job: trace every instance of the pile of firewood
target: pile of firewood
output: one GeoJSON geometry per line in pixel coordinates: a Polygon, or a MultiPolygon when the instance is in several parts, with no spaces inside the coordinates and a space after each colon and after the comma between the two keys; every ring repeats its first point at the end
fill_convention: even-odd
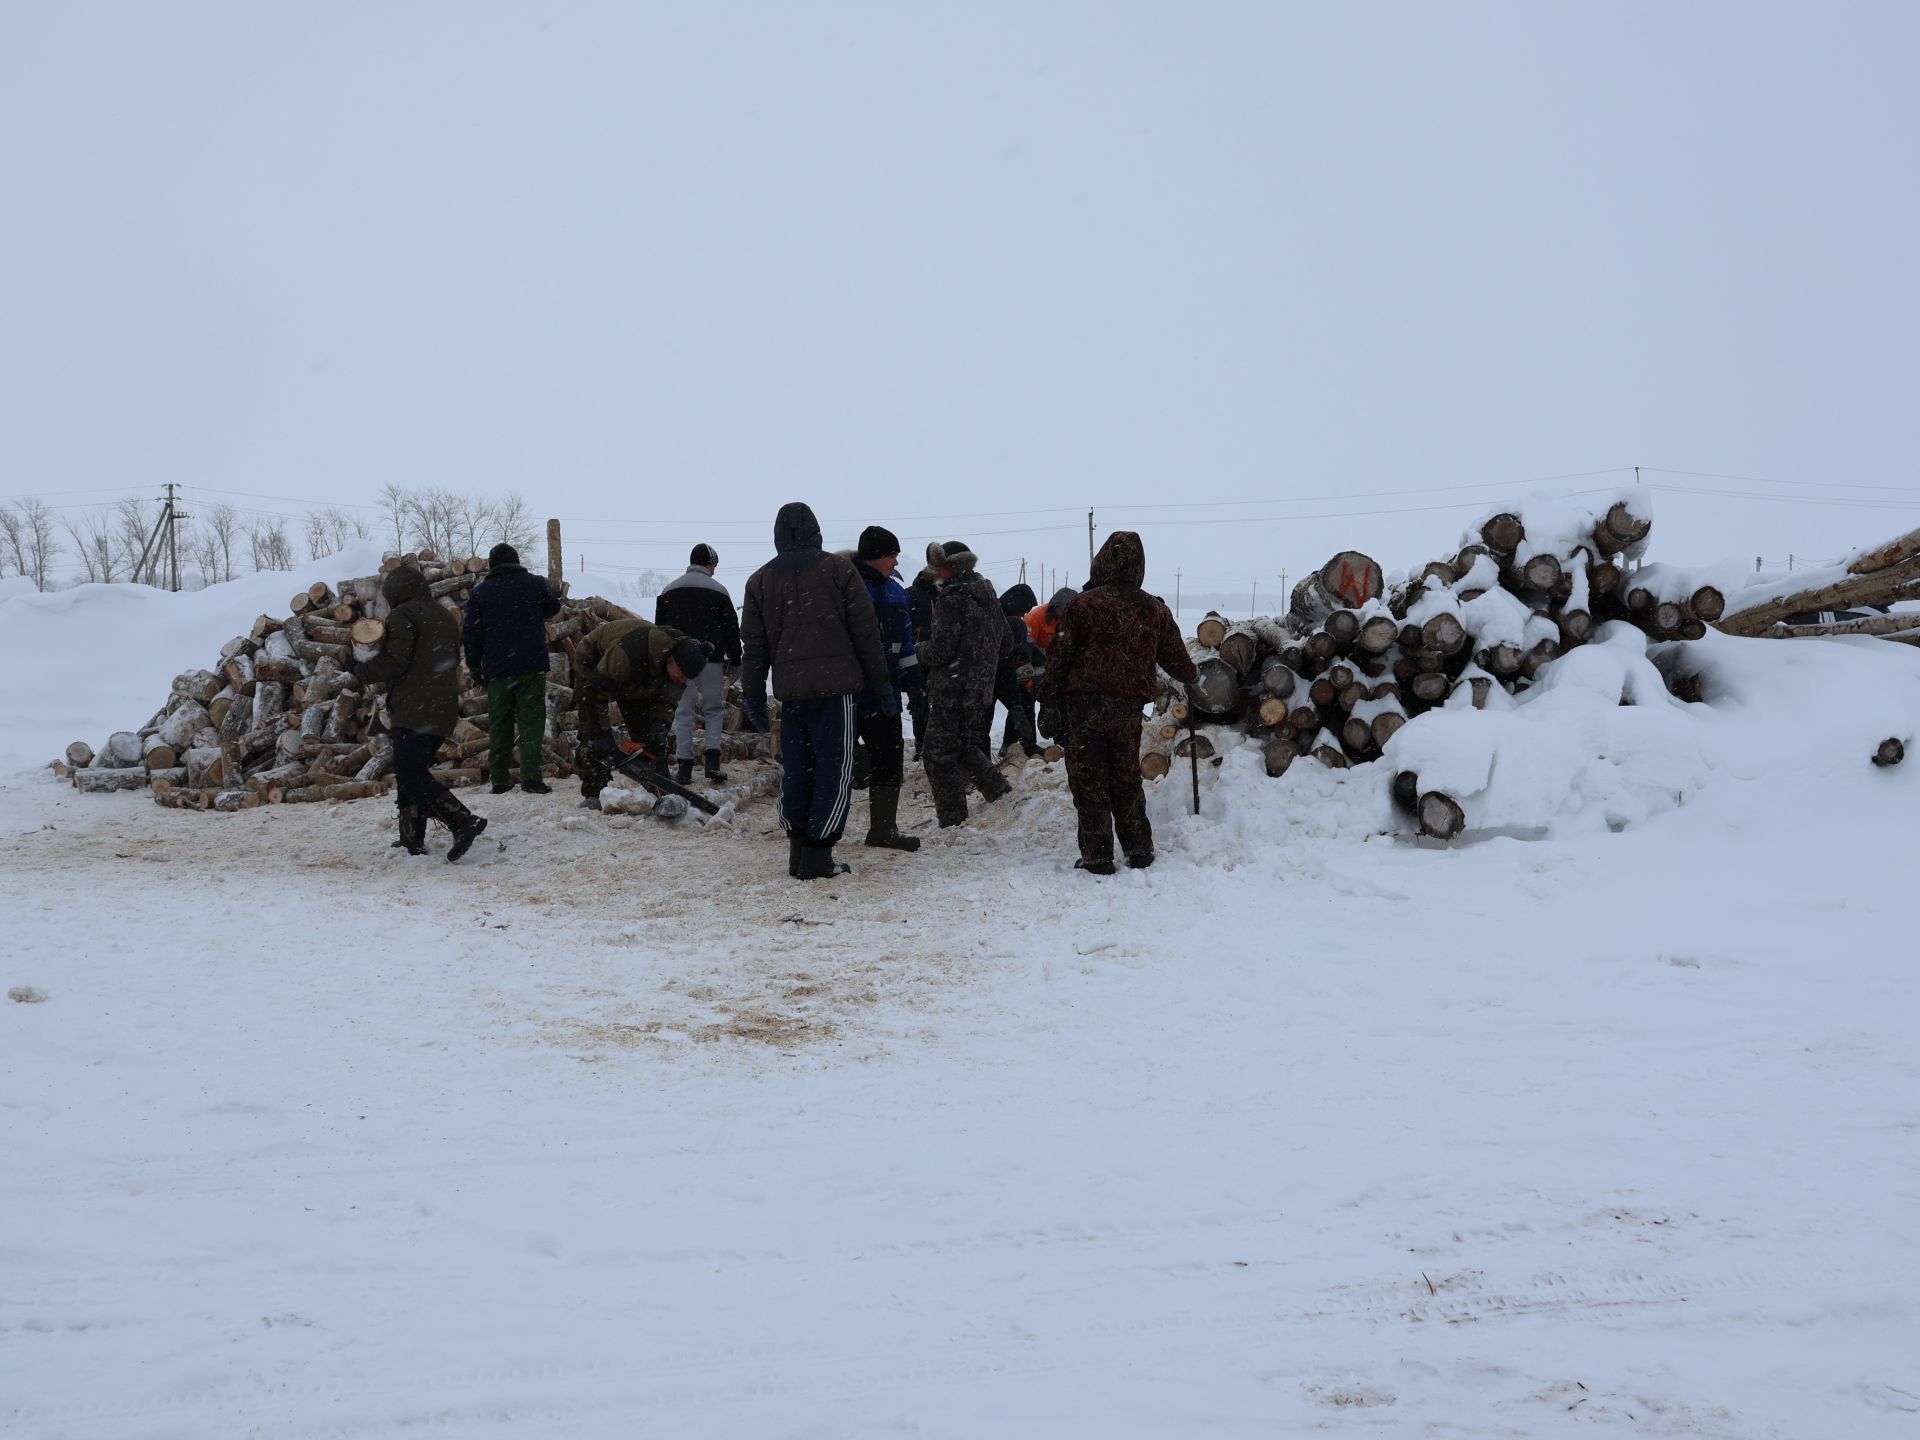
{"type": "MultiPolygon", "coordinates": [[[[1533,539],[1521,514],[1499,513],[1485,521],[1462,549],[1389,586],[1379,564],[1359,552],[1343,552],[1295,586],[1286,615],[1235,622],[1210,613],[1187,646],[1200,674],[1181,697],[1170,682],[1143,731],[1142,772],[1151,779],[1167,773],[1175,760],[1212,759],[1243,735],[1261,743],[1268,775],[1281,776],[1302,755],[1337,769],[1373,762],[1401,727],[1429,708],[1507,708],[1549,662],[1588,641],[1604,621],[1625,621],[1661,641],[1699,641],[1710,626],[1737,635],[1874,634],[1920,642],[1920,616],[1886,616],[1843,624],[1782,626],[1786,619],[1843,605],[1881,605],[1920,596],[1920,530],[1865,552],[1839,573],[1799,591],[1731,606],[1727,590],[1681,569],[1633,564],[1645,550],[1652,522],[1624,497],[1567,536],[1564,511],[1553,518],[1559,539],[1533,539]]],[[[1452,839],[1466,825],[1460,806],[1444,794],[1421,794],[1415,776],[1395,776],[1394,797],[1429,833],[1452,839]]],[[[1700,684],[1681,665],[1662,665],[1673,694],[1697,702],[1700,684]]],[[[1898,763],[1891,740],[1875,763],[1898,763]]]]}
{"type": "MultiPolygon", "coordinates": [[[[259,616],[248,634],[227,641],[213,666],[177,675],[165,704],[137,731],[115,732],[98,752],[81,740],[67,747],[65,766],[75,786],[88,794],[149,786],[157,803],[177,808],[228,811],[268,804],[361,799],[385,793],[393,784],[391,728],[384,687],[363,685],[343,669],[351,652],[370,659],[384,635],[381,577],[398,564],[420,568],[434,598],[458,614],[488,567],[480,557],[444,561],[424,552],[387,557],[379,575],[316,584],[292,597],[286,617],[259,616]]],[[[571,642],[609,620],[631,618],[630,612],[603,599],[562,599],[560,613],[546,625],[549,654],[545,776],[572,775],[578,721],[572,685],[571,642]]],[[[454,788],[484,779],[488,746],[487,691],[463,669],[462,717],[436,759],[435,777],[454,788]]],[[[736,696],[717,746],[729,760],[768,755],[768,738],[745,731],[736,696]]]]}

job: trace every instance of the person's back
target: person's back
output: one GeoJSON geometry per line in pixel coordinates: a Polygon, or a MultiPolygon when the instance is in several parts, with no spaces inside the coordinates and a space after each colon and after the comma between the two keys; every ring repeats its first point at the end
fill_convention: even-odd
{"type": "Polygon", "coordinates": [[[738,670],[741,663],[740,622],[729,591],[711,572],[710,566],[717,563],[717,555],[704,544],[694,552],[703,556],[690,565],[687,572],[667,584],[655,599],[655,622],[708,644],[715,659],[738,670]]]}
{"type": "Polygon", "coordinates": [[[782,507],[775,521],[775,559],[757,570],[747,583],[742,624],[742,693],[748,717],[757,729],[765,729],[767,677],[782,704],[780,746],[782,769],[781,821],[790,838],[789,874],[802,879],[829,878],[848,869],[833,859],[832,848],[844,830],[849,807],[857,717],[856,696],[864,692],[881,704],[897,707],[873,603],[851,560],[824,552],[819,525],[808,505],[796,502],[782,507]]]}
{"type": "Polygon", "coordinates": [[[1068,778],[1078,817],[1079,867],[1095,874],[1113,874],[1115,832],[1132,868],[1153,864],[1154,852],[1139,766],[1142,707],[1157,693],[1156,664],[1181,683],[1193,682],[1197,672],[1165,603],[1141,589],[1145,571],[1144,547],[1136,533],[1114,532],[1096,555],[1087,587],[1061,611],[1042,684],[1042,698],[1059,714],[1066,736],[1068,778]]]}
{"type": "Polygon", "coordinates": [[[775,522],[776,558],[757,570],[747,583],[741,643],[743,689],[750,695],[763,693],[771,670],[773,695],[782,701],[850,695],[886,684],[887,672],[873,606],[851,561],[823,550],[819,525],[808,505],[796,502],[783,506],[775,522]]]}
{"type": "Polygon", "coordinates": [[[517,735],[521,784],[529,793],[549,793],[543,778],[547,679],[549,664],[545,621],[558,613],[560,601],[545,577],[527,572],[513,547],[503,542],[490,551],[488,574],[475,589],[465,608],[462,639],[469,670],[488,690],[489,768],[494,794],[511,789],[517,735]]]}

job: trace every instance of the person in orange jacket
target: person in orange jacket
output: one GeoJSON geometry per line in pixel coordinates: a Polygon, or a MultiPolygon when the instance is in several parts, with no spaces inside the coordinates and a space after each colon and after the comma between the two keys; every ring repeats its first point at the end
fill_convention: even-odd
{"type": "MultiPolygon", "coordinates": [[[[1035,688],[1044,672],[1044,656],[1051,646],[1058,626],[1060,615],[1067,603],[1078,596],[1079,590],[1064,586],[1059,588],[1048,602],[1034,607],[1024,617],[1030,642],[1040,650],[1043,664],[1035,668],[1040,672],[1031,683],[1035,688]]],[[[1038,720],[1038,732],[1051,740],[1061,739],[1063,734],[1053,707],[1041,704],[1038,720]]]]}

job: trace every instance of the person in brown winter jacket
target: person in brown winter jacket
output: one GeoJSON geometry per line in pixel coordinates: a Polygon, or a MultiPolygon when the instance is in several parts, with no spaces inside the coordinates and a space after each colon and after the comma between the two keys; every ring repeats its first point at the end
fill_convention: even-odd
{"type": "Polygon", "coordinates": [[[461,620],[432,597],[422,572],[407,564],[390,571],[382,582],[382,595],[390,607],[379,654],[369,660],[348,659],[346,670],[361,681],[387,684],[400,845],[411,855],[424,854],[428,819],[444,824],[454,837],[446,859],[459,860],[487,826],[487,819],[476,816],[430,773],[431,762],[459,720],[459,670],[462,653],[461,620]]]}
{"type": "Polygon", "coordinates": [[[1061,610],[1042,683],[1042,700],[1057,711],[1066,730],[1068,779],[1078,818],[1079,867],[1100,876],[1114,873],[1114,832],[1131,869],[1152,864],[1154,853],[1139,764],[1143,708],[1159,691],[1155,666],[1185,685],[1198,675],[1165,602],[1141,589],[1145,573],[1144,547],[1137,533],[1113,532],[1095,557],[1087,587],[1061,610]]]}

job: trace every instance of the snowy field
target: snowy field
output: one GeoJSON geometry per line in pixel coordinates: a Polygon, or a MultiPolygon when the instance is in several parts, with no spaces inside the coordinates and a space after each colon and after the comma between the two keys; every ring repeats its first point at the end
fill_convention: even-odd
{"type": "MultiPolygon", "coordinates": [[[[1918,718],[1916,652],[1879,642],[1789,642],[1756,689],[1749,642],[1726,642],[1721,708],[1618,707],[1606,646],[1543,701],[1483,721],[1491,831],[1448,851],[1385,834],[1384,767],[1264,779],[1251,752],[1208,772],[1199,820],[1180,769],[1153,796],[1162,863],[1100,882],[1075,872],[1063,775],[1034,761],[973,828],[934,834],[918,776],[904,809],[928,840],[917,857],[848,848],[856,873],[828,887],[789,882],[770,803],[754,801],[731,828],[608,822],[555,795],[474,798],[494,824],[468,863],[395,859],[385,802],[202,815],[160,810],[142,793],[84,798],[32,765],[147,717],[172,677],[293,589],[283,575],[259,596],[0,600],[0,878],[5,986],[35,986],[45,1001],[1,1005],[0,1431],[40,1440],[233,1436],[1286,1436],[1324,1431],[1415,1436],[1899,1437],[1920,1435],[1920,997],[1909,895],[1920,774],[1870,767],[1871,742],[1918,718]]],[[[1422,762],[1475,770],[1464,740],[1422,762]]]]}

